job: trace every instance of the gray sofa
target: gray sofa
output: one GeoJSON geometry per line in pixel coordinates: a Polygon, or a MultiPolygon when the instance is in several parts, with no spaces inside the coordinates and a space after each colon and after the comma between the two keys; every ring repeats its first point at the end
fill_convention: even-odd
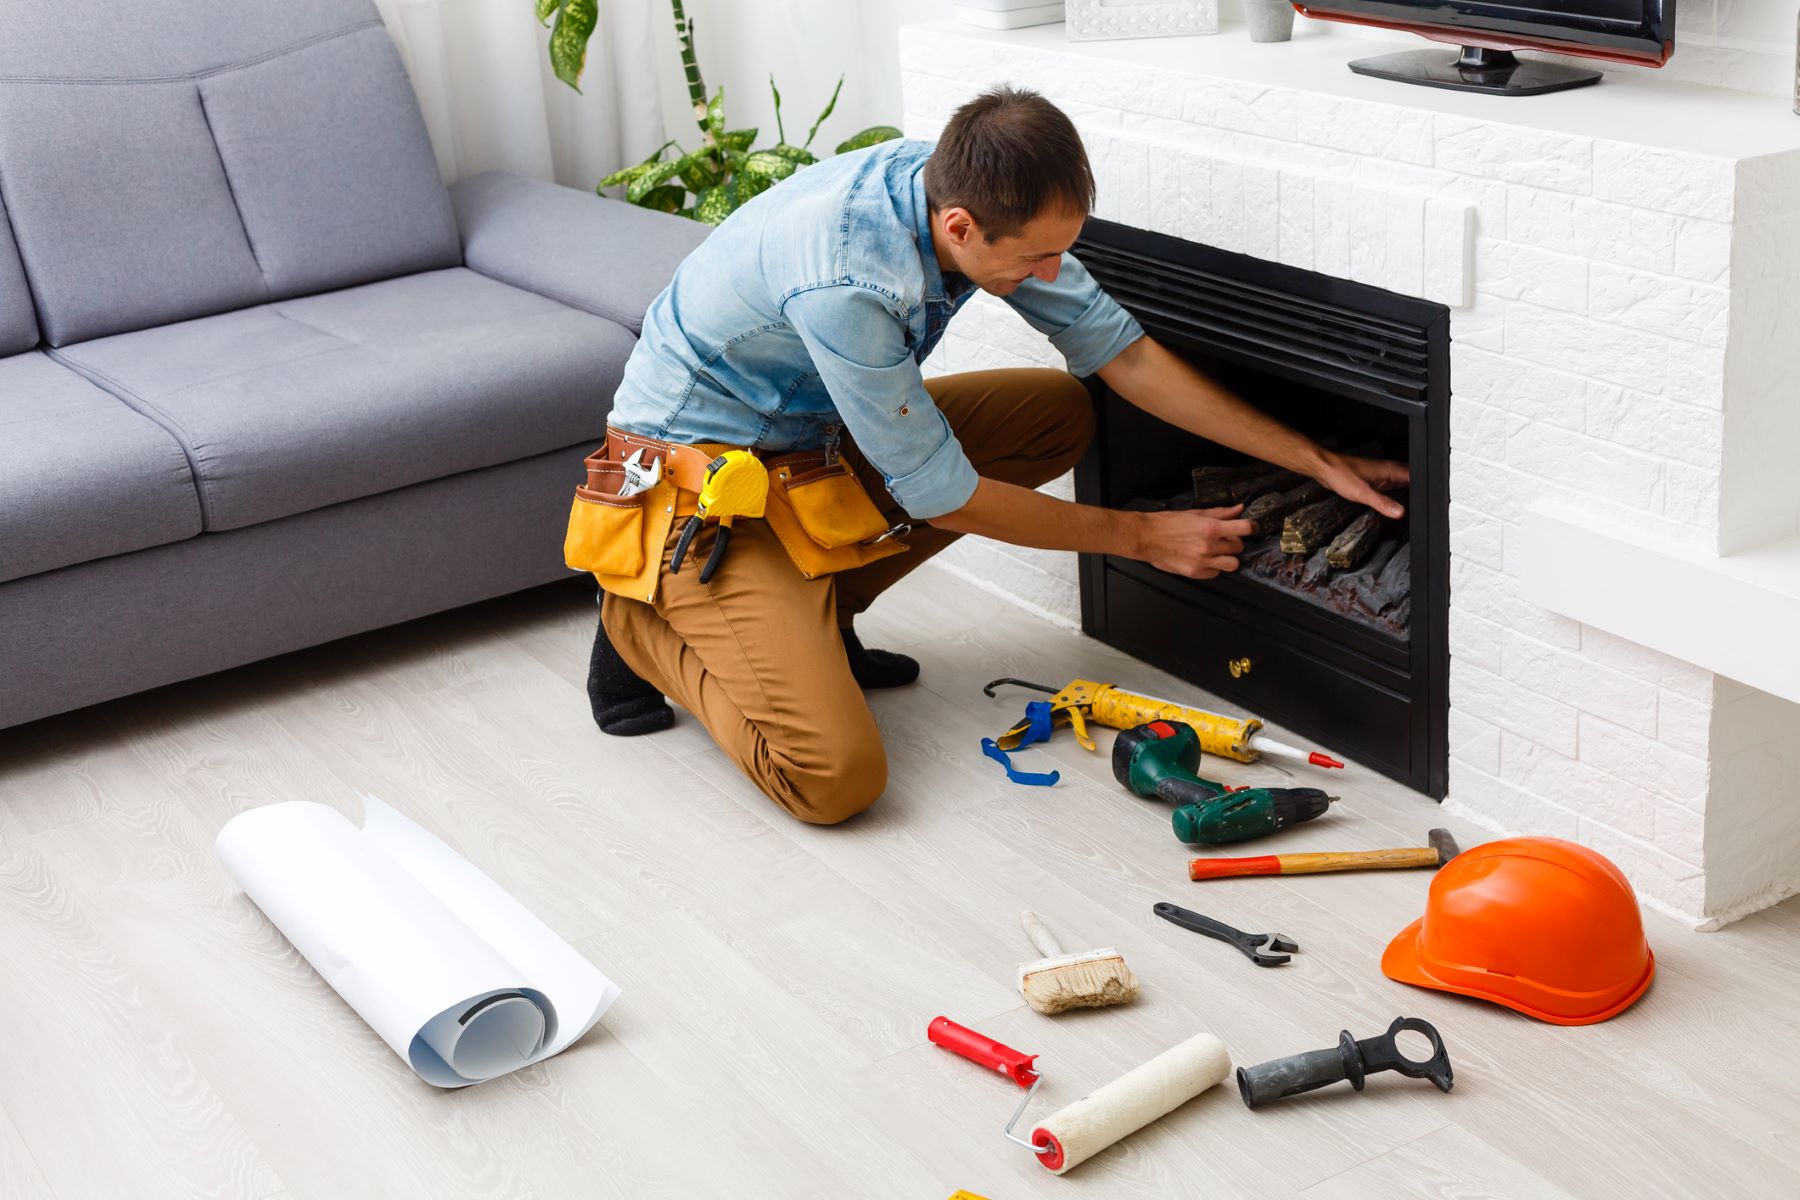
{"type": "Polygon", "coordinates": [[[702,226],[537,181],[490,173],[444,188],[403,65],[369,0],[0,3],[6,32],[0,38],[0,728],[564,577],[560,537],[583,454],[601,437],[611,396],[648,304],[704,232],[702,226]]]}

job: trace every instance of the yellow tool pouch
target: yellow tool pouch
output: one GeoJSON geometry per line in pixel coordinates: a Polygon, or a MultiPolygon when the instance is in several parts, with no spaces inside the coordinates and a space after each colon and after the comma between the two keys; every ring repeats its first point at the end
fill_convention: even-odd
{"type": "Polygon", "coordinates": [[[565,538],[565,563],[572,568],[601,575],[636,575],[642,567],[646,556],[642,535],[645,495],[620,496],[625,477],[622,464],[591,459],[587,461],[588,482],[576,488],[565,538]]]}
{"type": "Polygon", "coordinates": [[[592,572],[604,591],[644,602],[653,601],[661,570],[664,541],[675,521],[678,490],[667,478],[648,490],[629,496],[619,495],[626,480],[623,463],[610,459],[605,448],[586,458],[587,482],[576,489],[565,539],[565,563],[573,569],[592,572]]]}
{"type": "Polygon", "coordinates": [[[893,538],[881,538],[888,530],[887,523],[853,472],[841,459],[827,462],[823,454],[813,452],[770,458],[767,463],[772,483],[764,516],[799,572],[808,579],[857,567],[906,551],[906,545],[893,538]]]}
{"type": "Polygon", "coordinates": [[[825,549],[836,549],[873,540],[887,530],[886,521],[846,463],[840,460],[830,464],[792,473],[780,469],[777,478],[798,523],[806,535],[825,549]]]}

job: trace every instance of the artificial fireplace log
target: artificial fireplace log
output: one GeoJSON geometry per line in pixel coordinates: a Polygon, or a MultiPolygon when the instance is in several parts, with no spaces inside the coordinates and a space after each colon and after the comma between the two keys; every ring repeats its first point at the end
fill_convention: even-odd
{"type": "Polygon", "coordinates": [[[1261,461],[1235,466],[1204,466],[1193,469],[1192,476],[1195,507],[1204,508],[1219,507],[1233,503],[1231,487],[1277,473],[1279,469],[1261,461]]]}
{"type": "Polygon", "coordinates": [[[1380,543],[1361,567],[1337,574],[1328,585],[1328,604],[1336,611],[1364,622],[1380,620],[1384,603],[1391,603],[1391,591],[1383,587],[1383,576],[1388,566],[1401,551],[1401,543],[1390,538],[1380,543]]]}
{"type": "Polygon", "coordinates": [[[1290,490],[1258,496],[1247,505],[1242,517],[1255,523],[1253,537],[1265,537],[1279,532],[1286,517],[1297,510],[1317,501],[1327,495],[1326,489],[1319,483],[1309,480],[1290,490]]]}
{"type": "Polygon", "coordinates": [[[1233,484],[1229,488],[1228,503],[1247,503],[1269,494],[1279,494],[1293,489],[1307,481],[1305,476],[1291,470],[1275,469],[1269,473],[1233,484]]]}
{"type": "Polygon", "coordinates": [[[1371,614],[1381,614],[1391,610],[1410,596],[1410,581],[1411,559],[1407,544],[1403,543],[1384,567],[1369,592],[1366,603],[1371,614]]]}
{"type": "Polygon", "coordinates": [[[1366,600],[1383,570],[1399,548],[1397,540],[1389,539],[1378,544],[1366,560],[1359,566],[1340,573],[1333,578],[1330,585],[1330,595],[1340,611],[1348,612],[1350,608],[1360,604],[1366,606],[1366,600]]]}
{"type": "Polygon", "coordinates": [[[1299,575],[1299,589],[1310,592],[1317,591],[1326,583],[1331,571],[1325,547],[1321,546],[1304,560],[1305,564],[1299,575]]]}
{"type": "Polygon", "coordinates": [[[1286,517],[1282,528],[1281,543],[1283,551],[1292,554],[1308,554],[1329,540],[1355,517],[1362,506],[1340,496],[1333,496],[1303,508],[1286,517]]]}
{"type": "Polygon", "coordinates": [[[1340,570],[1354,568],[1375,547],[1380,535],[1380,515],[1370,509],[1359,516],[1330,542],[1327,551],[1327,558],[1331,566],[1340,570]]]}

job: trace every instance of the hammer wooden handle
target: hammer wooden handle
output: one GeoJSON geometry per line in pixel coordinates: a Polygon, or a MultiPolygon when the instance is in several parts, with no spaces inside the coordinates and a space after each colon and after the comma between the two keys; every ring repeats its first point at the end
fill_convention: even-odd
{"type": "Polygon", "coordinates": [[[1237,858],[1196,858],[1189,862],[1190,880],[1198,880],[1238,876],[1313,873],[1356,870],[1437,867],[1441,863],[1438,849],[1427,847],[1339,853],[1307,853],[1237,858]]]}

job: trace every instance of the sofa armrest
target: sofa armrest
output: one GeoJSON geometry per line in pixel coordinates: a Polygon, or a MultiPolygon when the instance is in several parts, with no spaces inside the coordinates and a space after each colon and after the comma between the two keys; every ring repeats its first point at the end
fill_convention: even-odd
{"type": "Polygon", "coordinates": [[[599,197],[589,192],[502,172],[487,172],[458,182],[450,188],[466,266],[484,275],[615,321],[638,335],[647,307],[669,282],[681,261],[710,232],[705,224],[599,197]]]}

